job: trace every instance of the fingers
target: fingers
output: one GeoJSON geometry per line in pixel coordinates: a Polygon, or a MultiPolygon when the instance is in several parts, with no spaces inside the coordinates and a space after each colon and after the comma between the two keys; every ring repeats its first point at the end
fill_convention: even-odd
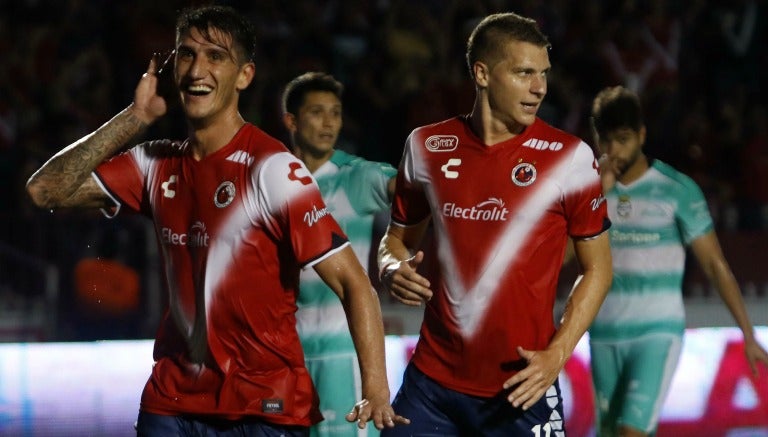
{"type": "Polygon", "coordinates": [[[150,60],[148,67],[144,75],[146,76],[149,75],[154,75],[157,73],[158,59],[159,54],[158,53],[154,53],[150,60]]]}
{"type": "Polygon", "coordinates": [[[392,296],[402,303],[412,306],[418,306],[432,298],[433,294],[430,288],[430,282],[415,271],[424,258],[424,253],[420,251],[415,255],[405,260],[394,263],[386,267],[382,277],[382,282],[389,291],[392,296]]]}
{"type": "Polygon", "coordinates": [[[392,281],[389,288],[390,294],[402,303],[412,306],[418,306],[425,302],[429,301],[432,297],[432,292],[427,288],[419,286],[417,282],[407,278],[403,278],[399,280],[396,279],[392,281]]]}
{"type": "Polygon", "coordinates": [[[374,426],[378,429],[391,428],[397,425],[406,425],[410,423],[410,420],[395,413],[391,406],[387,403],[381,406],[371,406],[367,399],[363,399],[355,404],[352,409],[344,418],[349,422],[353,422],[357,421],[358,428],[363,429],[366,427],[368,421],[373,421],[374,426]]]}
{"type": "MultiPolygon", "coordinates": [[[[508,394],[507,399],[515,408],[520,408],[526,410],[534,405],[546,392],[553,383],[557,376],[558,370],[539,365],[533,362],[537,357],[537,352],[524,349],[518,346],[517,351],[521,358],[525,359],[530,364],[503,383],[503,390],[515,389],[508,394]],[[555,372],[553,378],[551,372],[555,372]]],[[[541,359],[535,360],[540,363],[541,359]]]]}

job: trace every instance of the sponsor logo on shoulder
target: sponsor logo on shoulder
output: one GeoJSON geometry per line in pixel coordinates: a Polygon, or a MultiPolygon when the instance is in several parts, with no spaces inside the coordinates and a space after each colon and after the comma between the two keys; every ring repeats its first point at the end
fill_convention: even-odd
{"type": "Polygon", "coordinates": [[[312,183],[312,179],[309,175],[309,171],[301,164],[297,162],[291,162],[289,165],[289,170],[288,179],[292,181],[297,181],[304,185],[308,185],[312,183]]]}
{"type": "Polygon", "coordinates": [[[425,142],[425,146],[429,151],[434,152],[443,152],[452,151],[456,149],[458,145],[458,137],[453,135],[434,135],[427,138],[425,142]]]}
{"type": "Polygon", "coordinates": [[[312,226],[325,216],[330,214],[329,210],[325,207],[318,210],[314,204],[311,211],[307,211],[304,215],[304,222],[310,227],[312,226]]]}
{"type": "Polygon", "coordinates": [[[561,150],[565,145],[561,142],[551,142],[535,138],[531,138],[524,142],[523,146],[531,148],[537,150],[542,150],[557,151],[561,150]]]}
{"type": "Polygon", "coordinates": [[[605,197],[603,195],[599,195],[597,198],[593,198],[591,201],[591,205],[592,211],[596,211],[599,208],[602,203],[606,201],[605,197]]]}

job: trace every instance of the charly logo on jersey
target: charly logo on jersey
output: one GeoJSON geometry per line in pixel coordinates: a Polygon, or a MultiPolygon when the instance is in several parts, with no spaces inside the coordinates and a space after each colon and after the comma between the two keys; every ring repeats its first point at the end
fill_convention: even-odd
{"type": "Polygon", "coordinates": [[[207,233],[206,225],[200,221],[196,221],[190,228],[188,233],[175,233],[172,229],[164,227],[161,230],[161,237],[163,242],[170,245],[194,247],[206,247],[209,245],[210,237],[207,233]]]}
{"type": "Polygon", "coordinates": [[[161,184],[161,188],[163,192],[163,196],[167,198],[175,198],[176,191],[170,187],[176,184],[177,180],[177,175],[174,174],[169,177],[169,179],[161,184]]]}
{"type": "Polygon", "coordinates": [[[627,195],[619,195],[616,210],[617,215],[622,218],[626,218],[630,216],[632,210],[632,206],[630,201],[630,197],[627,195]]]}
{"type": "Polygon", "coordinates": [[[453,135],[434,135],[429,137],[425,141],[425,146],[429,151],[434,152],[445,152],[452,151],[456,149],[458,145],[458,137],[453,135]]]}
{"type": "Polygon", "coordinates": [[[523,146],[538,150],[558,151],[562,149],[565,145],[561,142],[551,142],[535,138],[531,138],[523,143],[523,146]]]}
{"type": "Polygon", "coordinates": [[[453,203],[445,203],[442,207],[442,213],[444,217],[458,218],[473,221],[482,221],[486,222],[497,221],[505,221],[509,216],[509,210],[505,207],[505,203],[501,199],[492,197],[487,200],[470,207],[463,207],[453,203]]]}
{"type": "Polygon", "coordinates": [[[311,210],[306,212],[304,215],[304,222],[310,227],[317,223],[321,219],[326,216],[330,214],[329,209],[325,207],[321,209],[317,209],[317,208],[314,204],[311,210]]]}
{"type": "Polygon", "coordinates": [[[214,204],[219,208],[224,208],[231,204],[234,199],[236,191],[234,183],[230,181],[223,181],[217,188],[214,195],[214,204]]]}
{"type": "Polygon", "coordinates": [[[537,171],[534,165],[530,163],[525,162],[521,162],[512,169],[511,178],[514,184],[521,187],[525,187],[533,184],[536,179],[537,171]]]}
{"type": "Polygon", "coordinates": [[[444,174],[446,179],[457,179],[459,175],[459,172],[452,169],[461,165],[461,159],[457,158],[452,158],[447,161],[447,163],[441,166],[441,170],[444,174]]]}
{"type": "Polygon", "coordinates": [[[303,165],[298,162],[290,162],[289,167],[290,171],[288,175],[288,179],[292,181],[297,181],[304,185],[310,185],[313,179],[309,176],[309,172],[303,165]],[[306,173],[306,175],[302,175],[299,173],[306,173]]]}

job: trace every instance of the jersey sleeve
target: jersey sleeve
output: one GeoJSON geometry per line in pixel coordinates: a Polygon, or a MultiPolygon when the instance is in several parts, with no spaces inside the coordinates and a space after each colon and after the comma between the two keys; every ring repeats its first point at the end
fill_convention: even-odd
{"type": "Polygon", "coordinates": [[[270,156],[253,170],[251,183],[253,191],[256,195],[249,206],[250,211],[260,211],[259,216],[265,217],[265,224],[272,235],[279,239],[289,239],[297,262],[305,268],[313,265],[348,244],[347,238],[325,205],[316,182],[304,164],[287,151],[270,156]]]}
{"type": "Polygon", "coordinates": [[[366,161],[356,168],[349,183],[368,188],[364,190],[357,189],[348,191],[348,195],[355,195],[356,197],[352,203],[362,210],[357,212],[362,215],[365,214],[372,214],[383,210],[389,208],[390,204],[388,189],[389,180],[397,175],[397,170],[389,164],[369,161],[366,161]]]}
{"type": "Polygon", "coordinates": [[[403,226],[413,225],[422,221],[429,216],[430,212],[428,200],[420,183],[416,181],[416,173],[418,165],[418,157],[414,154],[413,143],[414,133],[412,133],[406,142],[402,158],[398,169],[396,187],[392,203],[392,214],[391,216],[393,223],[403,226]]]}
{"type": "Polygon", "coordinates": [[[603,195],[600,180],[598,163],[590,146],[581,141],[575,151],[568,173],[568,179],[564,182],[565,188],[565,211],[568,221],[568,232],[571,237],[578,238],[590,238],[598,235],[610,227],[610,221],[607,216],[607,208],[605,199],[603,195]]]}
{"type": "Polygon", "coordinates": [[[677,200],[678,205],[677,212],[677,222],[684,242],[687,246],[694,240],[712,230],[714,226],[708,207],[706,200],[700,188],[693,180],[686,176],[681,174],[680,182],[683,189],[679,191],[680,196],[677,200]]]}
{"type": "Polygon", "coordinates": [[[111,212],[103,211],[108,216],[114,216],[124,207],[136,212],[140,212],[145,204],[145,185],[146,175],[149,167],[148,158],[142,144],[115,156],[99,165],[95,170],[93,174],[99,184],[115,203],[116,207],[111,212]]]}

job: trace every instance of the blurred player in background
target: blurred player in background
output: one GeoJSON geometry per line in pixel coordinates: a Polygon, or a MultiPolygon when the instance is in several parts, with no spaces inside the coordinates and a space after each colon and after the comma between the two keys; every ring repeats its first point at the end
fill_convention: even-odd
{"type": "Polygon", "coordinates": [[[100,128],[61,150],[29,179],[27,189],[36,205],[44,208],[71,207],[101,208],[110,215],[126,210],[144,214],[154,221],[164,263],[169,308],[156,336],[151,375],[143,391],[137,427],[139,436],[218,435],[306,436],[311,425],[321,420],[317,395],[306,367],[295,324],[296,298],[300,268],[314,268],[343,302],[361,367],[363,402],[348,416],[362,427],[371,419],[377,428],[408,422],[392,412],[385,368],[383,327],[377,296],[343,232],[325,208],[319,190],[303,163],[282,144],[242,118],[238,109],[239,96],[254,78],[253,52],[256,42],[252,25],[231,7],[205,6],[182,11],[177,22],[173,78],[188,125],[188,138],[181,142],[162,140],[144,142],[120,154],[167,112],[169,100],[158,94],[158,56],[152,58],[134,93],[134,101],[100,128]]]}
{"type": "Polygon", "coordinates": [[[472,113],[415,129],[407,140],[398,175],[391,222],[378,250],[382,282],[397,299],[408,305],[426,304],[420,337],[393,405],[397,413],[411,417],[411,425],[384,430],[381,435],[487,436],[564,436],[562,397],[557,378],[600,306],[611,281],[611,263],[607,232],[608,222],[593,148],[578,138],[548,125],[536,116],[547,90],[550,45],[535,21],[510,12],[487,16],[474,29],[467,44],[467,63],[477,91],[472,113]],[[568,238],[574,239],[575,255],[584,275],[569,297],[561,323],[556,330],[553,312],[559,274],[568,238]],[[439,258],[423,275],[416,272],[426,253],[417,250],[431,221],[436,250],[427,255],[439,258]]]}
{"type": "Polygon", "coordinates": [[[744,336],[746,358],[754,374],[758,376],[758,361],[768,365],[768,353],[756,340],[738,285],[721,250],[704,196],[693,180],[663,162],[648,157],[642,152],[647,132],[638,95],[622,87],[610,87],[601,91],[593,101],[592,115],[597,145],[604,154],[601,163],[601,176],[612,226],[610,233],[614,276],[611,289],[589,331],[592,372],[596,395],[598,436],[646,436],[655,433],[660,413],[680,354],[685,322],[682,291],[686,246],[690,247],[706,275],[716,287],[744,336]]]}
{"type": "MultiPolygon", "coordinates": [[[[343,85],[330,75],[320,72],[308,72],[295,78],[288,83],[282,96],[283,122],[290,135],[291,143],[295,155],[302,160],[315,179],[328,209],[347,236],[357,257],[363,265],[367,265],[374,236],[373,230],[375,214],[388,209],[394,189],[396,169],[388,164],[368,161],[335,148],[342,125],[342,101],[343,85]]],[[[361,382],[354,345],[343,306],[336,295],[315,271],[306,268],[300,275],[300,292],[298,296],[297,327],[304,351],[306,364],[320,396],[320,408],[325,420],[311,428],[311,435],[330,437],[360,437],[379,433],[375,429],[361,430],[344,419],[350,405],[361,398],[361,382]]]]}

